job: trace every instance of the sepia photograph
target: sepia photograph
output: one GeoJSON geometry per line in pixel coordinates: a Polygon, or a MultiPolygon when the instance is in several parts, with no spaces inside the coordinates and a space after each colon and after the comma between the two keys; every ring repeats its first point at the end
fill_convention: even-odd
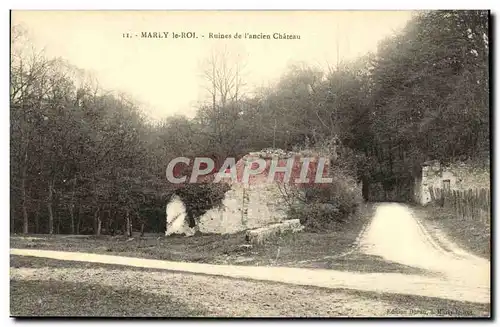
{"type": "Polygon", "coordinates": [[[491,11],[485,10],[15,10],[10,10],[9,242],[10,318],[17,318],[336,318],[491,318],[491,244],[492,232],[490,68],[491,11]]]}

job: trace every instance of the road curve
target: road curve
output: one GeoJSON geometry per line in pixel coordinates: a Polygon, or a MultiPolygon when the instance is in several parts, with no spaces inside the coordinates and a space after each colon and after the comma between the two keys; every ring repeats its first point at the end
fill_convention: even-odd
{"type": "Polygon", "coordinates": [[[490,262],[485,259],[475,256],[461,249],[441,235],[440,242],[446,243],[447,251],[442,248],[425,229],[414,214],[411,209],[404,205],[393,203],[385,203],[377,206],[374,218],[362,238],[360,244],[362,251],[368,254],[380,256],[386,260],[435,272],[441,273],[448,280],[471,287],[486,288],[490,286],[490,262]]]}

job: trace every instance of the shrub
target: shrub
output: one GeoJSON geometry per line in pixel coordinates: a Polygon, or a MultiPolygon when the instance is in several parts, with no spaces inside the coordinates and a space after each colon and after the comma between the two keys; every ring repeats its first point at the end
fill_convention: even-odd
{"type": "Polygon", "coordinates": [[[196,218],[198,218],[204,214],[209,210],[215,207],[221,206],[226,193],[231,187],[225,183],[197,183],[195,184],[186,184],[182,187],[176,190],[175,192],[183,201],[186,207],[186,212],[190,223],[190,227],[194,227],[196,218]]]}
{"type": "Polygon", "coordinates": [[[289,214],[290,218],[298,218],[305,227],[311,230],[321,230],[335,228],[340,224],[345,224],[356,211],[358,207],[363,201],[360,188],[354,179],[339,172],[333,172],[333,182],[328,185],[319,185],[310,187],[304,190],[302,199],[295,201],[290,208],[289,214]]]}

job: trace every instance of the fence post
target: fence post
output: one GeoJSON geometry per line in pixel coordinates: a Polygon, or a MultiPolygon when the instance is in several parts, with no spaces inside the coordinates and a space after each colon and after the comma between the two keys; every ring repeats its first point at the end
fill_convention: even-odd
{"type": "Polygon", "coordinates": [[[458,194],[457,190],[453,190],[454,204],[455,212],[457,216],[459,215],[458,206],[458,194]]]}
{"type": "Polygon", "coordinates": [[[469,212],[470,220],[474,220],[474,198],[472,196],[472,189],[470,188],[467,192],[467,193],[469,200],[469,212]]]}
{"type": "Polygon", "coordinates": [[[459,196],[459,205],[460,217],[461,219],[465,219],[465,215],[464,204],[465,199],[463,191],[460,190],[458,194],[459,196]]]}
{"type": "Polygon", "coordinates": [[[467,190],[464,190],[464,219],[469,220],[469,198],[467,192],[467,190]]]}
{"type": "Polygon", "coordinates": [[[483,218],[481,214],[480,196],[479,195],[480,191],[479,189],[475,189],[474,191],[475,205],[476,214],[481,222],[483,221],[483,218]]]}

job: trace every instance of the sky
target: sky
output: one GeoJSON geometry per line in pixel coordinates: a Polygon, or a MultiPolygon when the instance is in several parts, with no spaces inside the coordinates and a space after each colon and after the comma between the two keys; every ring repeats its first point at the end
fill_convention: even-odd
{"type": "Polygon", "coordinates": [[[62,57],[72,64],[93,74],[104,89],[127,93],[140,102],[148,114],[154,119],[160,119],[175,114],[194,115],[198,103],[206,98],[206,82],[202,76],[205,60],[215,51],[225,49],[244,64],[243,78],[248,90],[276,81],[291,63],[302,62],[315,66],[336,65],[338,52],[340,60],[349,61],[370,52],[375,52],[379,41],[403,28],[413,14],[409,11],[194,11],[12,11],[12,25],[21,24],[28,29],[31,41],[38,50],[44,48],[47,57],[62,57]],[[168,32],[168,38],[141,38],[141,32],[162,34],[168,32]],[[172,33],[194,32],[197,38],[172,38],[172,33]],[[270,35],[271,39],[244,39],[245,33],[270,35]],[[299,35],[300,39],[273,39],[274,33],[299,35]],[[231,34],[231,39],[211,39],[209,33],[231,34]],[[242,39],[234,39],[236,33],[242,34],[242,39]],[[123,37],[127,32],[132,37],[123,37]]]}

